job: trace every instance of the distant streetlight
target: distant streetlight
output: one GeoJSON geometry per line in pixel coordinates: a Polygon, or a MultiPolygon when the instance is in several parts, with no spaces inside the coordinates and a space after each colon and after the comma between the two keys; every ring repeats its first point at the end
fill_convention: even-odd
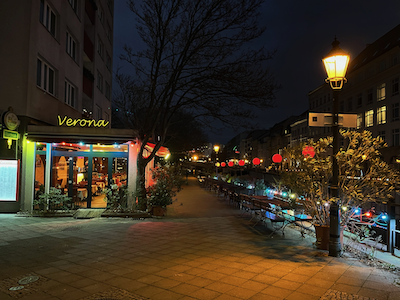
{"type": "Polygon", "coordinates": [[[219,145],[214,145],[214,147],[213,148],[216,153],[216,159],[215,157],[216,164],[215,162],[216,170],[216,174],[218,177],[218,171],[219,163],[217,166],[218,157],[218,153],[220,148],[219,145]]]}
{"type": "Polygon", "coordinates": [[[339,91],[343,88],[343,83],[347,81],[345,77],[350,59],[350,55],[339,47],[339,41],[337,41],[335,36],[335,39],[332,44],[332,48],[326,57],[322,59],[324,64],[325,69],[328,76],[325,82],[329,82],[333,92],[333,105],[332,109],[333,119],[332,128],[333,142],[332,169],[333,173],[332,176],[330,189],[331,193],[330,195],[333,200],[330,206],[330,232],[329,255],[336,257],[341,255],[342,247],[340,240],[340,234],[341,230],[340,225],[339,196],[339,190],[338,183],[339,173],[338,164],[335,156],[339,150],[339,125],[338,121],[339,103],[339,91]]]}

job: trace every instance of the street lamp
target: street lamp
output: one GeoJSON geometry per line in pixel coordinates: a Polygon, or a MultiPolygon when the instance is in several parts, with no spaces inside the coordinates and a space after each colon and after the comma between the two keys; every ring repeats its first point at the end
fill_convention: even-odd
{"type": "Polygon", "coordinates": [[[330,231],[329,254],[331,256],[337,257],[341,255],[342,246],[340,242],[340,234],[341,230],[340,225],[339,196],[338,183],[339,173],[338,164],[335,156],[339,150],[339,126],[338,122],[339,102],[339,91],[343,88],[343,83],[347,81],[345,76],[350,59],[350,55],[339,47],[339,41],[335,38],[332,44],[332,48],[326,57],[322,59],[324,64],[325,69],[328,76],[325,82],[329,82],[333,92],[333,102],[332,113],[333,117],[332,128],[333,142],[332,169],[333,173],[332,176],[330,190],[330,196],[333,200],[330,206],[330,231]]]}
{"type": "Polygon", "coordinates": [[[216,174],[218,177],[218,169],[219,165],[217,165],[218,161],[218,154],[220,147],[218,145],[214,145],[214,147],[213,148],[216,153],[215,163],[216,169],[216,174]]]}

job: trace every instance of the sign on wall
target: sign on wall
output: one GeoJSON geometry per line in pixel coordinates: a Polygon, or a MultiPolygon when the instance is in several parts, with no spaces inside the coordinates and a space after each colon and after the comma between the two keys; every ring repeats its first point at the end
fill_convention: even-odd
{"type": "Polygon", "coordinates": [[[74,119],[70,117],[66,116],[62,117],[58,115],[58,125],[61,126],[66,125],[64,126],[71,127],[79,126],[82,127],[107,127],[109,123],[109,121],[103,120],[102,119],[95,121],[97,120],[81,119],[74,119]]]}
{"type": "Polygon", "coordinates": [[[17,201],[18,188],[19,160],[0,160],[0,201],[17,201]]]}

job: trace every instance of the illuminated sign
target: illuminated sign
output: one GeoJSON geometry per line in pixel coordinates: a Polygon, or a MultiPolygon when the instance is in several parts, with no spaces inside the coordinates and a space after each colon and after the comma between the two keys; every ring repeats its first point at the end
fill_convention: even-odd
{"type": "Polygon", "coordinates": [[[78,125],[81,127],[104,127],[108,126],[109,122],[109,121],[104,120],[100,120],[96,121],[97,120],[79,119],[74,119],[67,116],[62,117],[58,115],[58,125],[61,126],[65,124],[65,125],[69,127],[73,127],[78,125]]]}
{"type": "Polygon", "coordinates": [[[18,178],[19,164],[18,160],[0,160],[0,201],[17,201],[18,187],[18,178]]]}

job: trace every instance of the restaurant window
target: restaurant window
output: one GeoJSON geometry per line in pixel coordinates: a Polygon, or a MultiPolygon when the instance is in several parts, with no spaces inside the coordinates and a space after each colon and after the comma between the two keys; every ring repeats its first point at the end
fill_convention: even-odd
{"type": "Polygon", "coordinates": [[[69,32],[67,30],[66,35],[66,51],[71,58],[75,61],[77,60],[76,54],[76,50],[77,46],[75,45],[77,45],[75,40],[69,32]]]}
{"type": "Polygon", "coordinates": [[[75,107],[76,105],[76,98],[77,92],[76,94],[76,89],[70,82],[66,81],[65,82],[65,103],[70,106],[75,107]]]}
{"type": "Polygon", "coordinates": [[[385,83],[383,83],[377,87],[377,101],[381,101],[385,99],[386,94],[385,89],[385,85],[386,87],[385,83]]]}
{"type": "Polygon", "coordinates": [[[39,17],[40,21],[51,34],[55,37],[56,35],[56,29],[57,19],[56,14],[46,1],[42,0],[40,2],[40,4],[39,17]]]}
{"type": "Polygon", "coordinates": [[[373,126],[373,117],[374,111],[372,110],[367,110],[369,111],[365,112],[365,125],[366,127],[370,127],[373,126]]]}
{"type": "Polygon", "coordinates": [[[377,123],[380,124],[385,124],[386,122],[386,106],[383,106],[377,109],[377,123]]]}
{"type": "Polygon", "coordinates": [[[392,121],[398,121],[400,117],[399,110],[399,103],[395,103],[393,104],[392,105],[392,121]]]}
{"type": "Polygon", "coordinates": [[[53,95],[55,94],[55,70],[51,67],[45,62],[41,59],[37,58],[37,86],[41,87],[44,90],[53,95]]]}

